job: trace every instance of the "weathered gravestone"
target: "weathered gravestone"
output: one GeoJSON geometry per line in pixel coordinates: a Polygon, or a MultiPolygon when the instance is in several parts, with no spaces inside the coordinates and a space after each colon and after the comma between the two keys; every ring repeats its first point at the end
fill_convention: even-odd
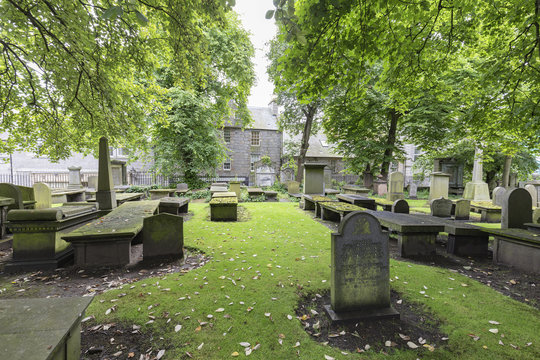
{"type": "Polygon", "coordinates": [[[300,193],[300,187],[299,189],[300,183],[296,181],[288,181],[287,184],[287,189],[289,194],[296,194],[300,193]]]}
{"type": "Polygon", "coordinates": [[[538,201],[538,195],[537,190],[535,186],[531,184],[527,184],[524,188],[530,193],[532,201],[533,206],[536,206],[538,201]]]}
{"type": "Polygon", "coordinates": [[[501,219],[501,229],[520,228],[526,229],[525,223],[532,223],[532,200],[528,191],[522,188],[515,188],[508,191],[503,201],[501,219]]]}
{"type": "Polygon", "coordinates": [[[400,199],[404,199],[403,189],[404,187],[404,177],[403,173],[397,171],[393,172],[389,175],[388,184],[388,191],[386,195],[387,200],[394,201],[400,199]]]}
{"type": "Polygon", "coordinates": [[[36,183],[33,185],[34,193],[34,197],[36,201],[35,209],[44,209],[51,208],[52,204],[52,194],[50,189],[48,185],[44,183],[36,183]]]}
{"type": "Polygon", "coordinates": [[[395,201],[392,206],[392,212],[396,213],[400,213],[409,214],[409,206],[406,200],[402,199],[399,199],[395,201]]]}
{"type": "Polygon", "coordinates": [[[482,157],[483,151],[476,147],[473,168],[472,181],[467,183],[464,190],[463,198],[475,201],[488,201],[490,200],[488,184],[483,181],[483,162],[482,157]]]}
{"type": "Polygon", "coordinates": [[[417,191],[418,185],[413,181],[411,181],[409,185],[409,199],[417,199],[417,191]]]}
{"type": "Polygon", "coordinates": [[[373,193],[374,193],[380,196],[386,195],[387,191],[387,185],[386,181],[380,179],[378,180],[373,181],[373,193]]]}
{"type": "Polygon", "coordinates": [[[319,194],[324,195],[324,191],[325,187],[324,182],[324,169],[327,165],[323,163],[304,163],[304,187],[303,185],[304,194],[319,194]]]}
{"type": "Polygon", "coordinates": [[[372,215],[361,212],[353,212],[344,217],[340,225],[337,233],[332,234],[331,245],[331,305],[325,305],[325,309],[333,321],[345,321],[374,318],[399,318],[399,314],[390,306],[390,299],[388,233],[382,231],[378,220],[372,215]]]}
{"type": "Polygon", "coordinates": [[[80,173],[81,167],[73,166],[69,167],[68,166],[69,174],[69,178],[68,189],[79,189],[83,187],[81,183],[81,175],[80,173]]]}
{"type": "Polygon", "coordinates": [[[436,199],[441,197],[448,198],[449,180],[451,175],[446,173],[440,172],[432,172],[430,179],[430,189],[429,196],[428,200],[436,199]]]}
{"type": "Polygon", "coordinates": [[[241,195],[241,181],[230,181],[229,184],[229,191],[235,193],[237,197],[237,199],[240,199],[241,195]]]}
{"type": "Polygon", "coordinates": [[[143,225],[143,259],[159,257],[183,257],[183,217],[166,213],[160,213],[160,214],[144,218],[143,225]]]}
{"type": "Polygon", "coordinates": [[[98,180],[98,176],[92,175],[93,176],[88,176],[88,188],[95,189],[97,189],[98,180]]]}
{"type": "Polygon", "coordinates": [[[175,193],[185,194],[189,189],[187,184],[185,183],[178,183],[176,187],[175,193]]]}
{"type": "Polygon", "coordinates": [[[493,205],[502,206],[503,200],[507,189],[503,187],[495,187],[492,193],[492,203],[493,205]]]}
{"type": "Polygon", "coordinates": [[[108,142],[107,137],[101,137],[99,144],[99,158],[98,181],[98,185],[96,195],[96,199],[99,205],[99,210],[111,210],[117,207],[116,194],[114,189],[112,176],[108,142]]]}
{"type": "Polygon", "coordinates": [[[430,201],[431,215],[437,217],[451,217],[452,207],[452,201],[448,199],[445,199],[441,197],[442,198],[434,199],[430,201]]]}
{"type": "Polygon", "coordinates": [[[455,202],[455,212],[454,216],[455,220],[468,220],[470,215],[470,200],[466,199],[460,199],[455,202]]]}
{"type": "Polygon", "coordinates": [[[532,218],[532,222],[535,223],[540,223],[540,208],[536,208],[533,212],[532,218]]]}

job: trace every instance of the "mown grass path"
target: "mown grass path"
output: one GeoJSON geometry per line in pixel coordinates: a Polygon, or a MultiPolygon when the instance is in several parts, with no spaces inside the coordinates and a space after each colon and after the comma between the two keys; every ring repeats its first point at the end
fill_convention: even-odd
{"type": "Polygon", "coordinates": [[[142,331],[151,330],[155,335],[157,348],[167,348],[164,359],[179,359],[187,357],[187,351],[196,359],[230,359],[236,351],[241,359],[246,356],[242,342],[250,343],[250,348],[260,344],[248,357],[255,359],[325,359],[325,355],[338,359],[356,358],[437,359],[540,359],[540,311],[504,296],[490,288],[462,275],[444,269],[391,260],[392,288],[402,293],[404,301],[420,302],[442,322],[442,329],[449,337],[446,345],[431,352],[424,348],[406,351],[395,351],[389,356],[372,352],[344,355],[340,350],[319,344],[310,338],[295,315],[295,310],[300,294],[320,292],[330,288],[330,231],[322,225],[312,220],[309,214],[298,209],[296,203],[248,203],[241,205],[248,209],[251,217],[249,221],[232,223],[209,222],[207,204],[190,204],[194,217],[184,225],[185,246],[196,247],[213,258],[206,266],[184,274],[173,274],[160,278],[149,278],[119,290],[110,291],[96,298],[87,313],[103,323],[118,322],[141,325],[142,331]],[[116,310],[104,315],[113,305],[116,310]],[[497,335],[488,330],[498,328],[497,335]],[[498,325],[490,324],[489,320],[498,321],[498,325]]]}

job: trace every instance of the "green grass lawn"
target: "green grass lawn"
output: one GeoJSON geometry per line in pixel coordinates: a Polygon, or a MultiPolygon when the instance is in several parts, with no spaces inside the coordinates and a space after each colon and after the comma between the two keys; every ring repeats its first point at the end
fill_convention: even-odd
{"type": "Polygon", "coordinates": [[[310,338],[294,314],[300,294],[324,291],[330,289],[330,230],[311,219],[311,213],[299,210],[297,203],[247,203],[242,205],[250,212],[250,219],[244,222],[222,223],[208,221],[209,204],[190,204],[194,215],[184,226],[185,245],[200,249],[213,259],[204,267],[182,274],[172,274],[159,278],[150,278],[98,296],[87,311],[87,315],[94,315],[100,323],[121,322],[129,326],[135,324],[155,334],[155,348],[168,348],[164,359],[181,359],[187,351],[196,359],[227,359],[238,351],[240,359],[246,356],[241,342],[261,345],[248,356],[254,359],[325,359],[325,355],[340,359],[354,358],[437,359],[540,359],[540,311],[511,299],[471,279],[444,269],[413,264],[407,262],[391,261],[392,288],[402,293],[404,300],[421,304],[442,322],[442,331],[450,337],[446,345],[431,352],[424,348],[394,352],[389,356],[371,351],[361,354],[343,355],[341,351],[318,343],[310,338]],[[498,321],[499,325],[490,325],[489,320],[498,321]],[[488,331],[497,327],[498,335],[488,331]],[[107,310],[114,306],[115,310],[106,315],[107,310]],[[480,337],[476,342],[470,334],[480,337]],[[175,333],[176,325],[183,326],[175,333]],[[278,342],[282,333],[282,345],[278,342]]]}

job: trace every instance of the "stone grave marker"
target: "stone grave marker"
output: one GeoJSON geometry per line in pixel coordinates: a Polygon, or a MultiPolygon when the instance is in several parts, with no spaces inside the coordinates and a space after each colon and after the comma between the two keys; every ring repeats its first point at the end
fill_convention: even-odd
{"type": "Polygon", "coordinates": [[[470,200],[466,199],[460,199],[455,202],[455,214],[454,216],[455,220],[468,220],[470,215],[470,200]]]}
{"type": "Polygon", "coordinates": [[[392,206],[392,212],[396,213],[400,213],[409,214],[409,206],[406,200],[402,199],[399,199],[395,201],[392,206]]]}
{"type": "Polygon", "coordinates": [[[319,194],[324,195],[325,191],[324,178],[324,169],[327,165],[323,163],[304,163],[304,185],[303,189],[305,194],[319,194]]]}
{"type": "Polygon", "coordinates": [[[93,176],[88,176],[88,188],[95,189],[97,189],[98,180],[98,176],[92,175],[93,176]]]}
{"type": "Polygon", "coordinates": [[[413,181],[411,181],[409,185],[409,199],[417,199],[417,191],[418,185],[413,181]]]}
{"type": "Polygon", "coordinates": [[[442,197],[441,198],[430,200],[431,216],[449,218],[451,217],[452,205],[452,201],[448,199],[442,197]]]}
{"type": "Polygon", "coordinates": [[[518,228],[526,229],[525,223],[532,223],[532,199],[529,192],[522,188],[515,188],[510,190],[509,190],[503,200],[501,218],[501,229],[518,228]]]}
{"type": "Polygon", "coordinates": [[[502,206],[503,201],[506,191],[507,191],[506,188],[502,187],[495,187],[492,193],[492,203],[493,205],[502,206]]]}
{"type": "Polygon", "coordinates": [[[80,189],[83,187],[81,183],[81,172],[80,174],[81,167],[73,166],[69,167],[68,168],[69,172],[68,189],[80,189]]]}
{"type": "Polygon", "coordinates": [[[299,187],[300,183],[296,181],[288,181],[287,184],[288,193],[292,194],[296,194],[300,193],[300,191],[299,187]]]}
{"type": "Polygon", "coordinates": [[[448,198],[449,180],[451,175],[446,173],[440,172],[433,172],[430,177],[430,187],[429,196],[428,200],[436,199],[441,197],[448,198]]]}
{"type": "Polygon", "coordinates": [[[374,318],[399,318],[399,314],[390,306],[390,299],[388,233],[382,231],[379,221],[372,215],[362,212],[353,212],[344,217],[340,225],[337,233],[332,234],[331,245],[331,305],[325,305],[325,309],[333,321],[345,321],[374,318]]]}
{"type": "Polygon", "coordinates": [[[387,200],[394,201],[400,199],[404,199],[403,189],[404,187],[404,176],[402,172],[397,171],[390,173],[388,181],[388,191],[386,195],[387,200]]]}
{"type": "Polygon", "coordinates": [[[383,196],[387,194],[387,182],[379,179],[380,180],[377,180],[373,181],[373,192],[380,196],[383,196]]]}
{"type": "Polygon", "coordinates": [[[35,209],[44,209],[51,208],[52,204],[52,198],[51,191],[48,185],[44,183],[36,183],[33,185],[34,193],[34,197],[36,201],[35,209]]]}
{"type": "Polygon", "coordinates": [[[144,218],[143,225],[143,259],[155,257],[183,257],[183,217],[166,213],[160,213],[160,214],[144,218]]]}
{"type": "Polygon", "coordinates": [[[111,210],[117,207],[116,194],[114,189],[112,176],[108,142],[107,137],[101,137],[99,144],[99,158],[98,181],[98,186],[96,194],[96,201],[98,202],[100,210],[111,210]]]}
{"type": "Polygon", "coordinates": [[[230,181],[229,184],[229,191],[235,193],[237,197],[237,199],[240,199],[241,195],[241,182],[239,181],[230,181]]]}
{"type": "Polygon", "coordinates": [[[475,153],[473,167],[472,181],[467,183],[464,190],[463,198],[468,199],[475,201],[489,201],[490,197],[488,184],[483,181],[483,150],[479,148],[475,148],[475,153]]]}
{"type": "Polygon", "coordinates": [[[532,222],[535,223],[540,223],[540,207],[534,210],[532,216],[532,222]]]}
{"type": "Polygon", "coordinates": [[[539,200],[537,190],[535,186],[531,184],[527,184],[524,188],[530,193],[532,201],[532,203],[535,207],[539,200]]]}

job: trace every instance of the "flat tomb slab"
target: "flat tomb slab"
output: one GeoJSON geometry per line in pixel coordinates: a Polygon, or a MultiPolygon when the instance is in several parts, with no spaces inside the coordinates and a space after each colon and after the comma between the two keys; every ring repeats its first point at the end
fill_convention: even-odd
{"type": "Polygon", "coordinates": [[[316,208],[316,203],[322,201],[332,201],[332,199],[328,197],[321,195],[307,195],[307,194],[302,196],[303,202],[300,203],[300,205],[303,209],[304,210],[315,210],[316,208]]]}
{"type": "Polygon", "coordinates": [[[212,185],[210,188],[211,195],[212,194],[219,192],[228,192],[228,190],[227,186],[220,186],[212,185]]]}
{"type": "Polygon", "coordinates": [[[236,193],[235,192],[231,192],[227,191],[225,192],[216,192],[212,194],[212,198],[227,197],[236,197],[236,193]]]}
{"type": "Polygon", "coordinates": [[[322,220],[338,221],[342,221],[344,216],[352,212],[357,211],[361,211],[365,210],[364,208],[351,204],[340,202],[319,202],[318,204],[320,207],[320,215],[322,220]]]}
{"type": "MultiPolygon", "coordinates": [[[[132,201],[136,201],[140,200],[144,197],[145,193],[119,193],[117,192],[115,198],[116,196],[117,206],[118,206],[125,202],[132,201]]],[[[89,202],[96,202],[95,198],[91,199],[86,200],[89,202]]]]}
{"type": "Polygon", "coordinates": [[[340,193],[340,191],[335,189],[334,189],[329,188],[325,189],[325,194],[328,195],[336,195],[340,193]]]}
{"type": "Polygon", "coordinates": [[[262,188],[253,187],[249,187],[247,190],[248,194],[251,196],[259,196],[264,194],[264,190],[260,189],[262,188]]]}
{"type": "Polygon", "coordinates": [[[342,188],[345,194],[356,194],[360,195],[363,194],[367,195],[370,191],[370,189],[358,186],[346,185],[347,186],[343,186],[342,188]]]}
{"type": "Polygon", "coordinates": [[[14,360],[63,360],[80,359],[80,325],[85,311],[93,299],[92,297],[69,297],[71,298],[35,299],[14,299],[0,300],[0,358],[14,360]]]}
{"type": "Polygon", "coordinates": [[[190,199],[183,197],[165,197],[160,199],[159,206],[159,213],[167,213],[175,215],[182,213],[187,213],[190,199]]]}
{"type": "Polygon", "coordinates": [[[527,229],[528,230],[535,233],[540,233],[540,224],[538,223],[525,223],[524,225],[527,229]]]}
{"type": "Polygon", "coordinates": [[[215,198],[210,201],[210,215],[211,221],[237,221],[237,209],[238,201],[236,197],[231,197],[215,198]]]}
{"type": "Polygon", "coordinates": [[[370,198],[365,196],[352,194],[339,194],[335,196],[339,201],[346,202],[369,209],[374,210],[376,210],[376,206],[375,199],[370,198]]]}
{"type": "Polygon", "coordinates": [[[484,229],[495,236],[495,241],[493,247],[493,261],[496,265],[499,263],[515,267],[524,271],[540,274],[540,233],[536,233],[523,229],[518,229],[513,228],[509,229],[484,229]]]}
{"type": "Polygon", "coordinates": [[[0,206],[7,206],[11,205],[15,203],[15,200],[12,198],[4,197],[0,197],[0,206]]]}
{"type": "Polygon", "coordinates": [[[386,227],[394,231],[401,232],[413,232],[417,233],[422,232],[444,232],[444,225],[442,222],[438,223],[429,218],[417,218],[418,215],[375,211],[369,209],[368,212],[373,215],[378,219],[382,226],[386,227]]]}
{"type": "Polygon", "coordinates": [[[66,241],[71,242],[74,247],[75,255],[75,263],[77,266],[98,265],[125,265],[131,262],[131,241],[138,235],[142,228],[144,218],[155,214],[158,209],[159,203],[158,199],[149,201],[127,202],[116,208],[107,215],[81,227],[62,237],[66,241]]]}
{"type": "Polygon", "coordinates": [[[150,196],[152,200],[157,200],[164,197],[168,197],[173,196],[176,189],[151,189],[153,190],[149,190],[150,196]]]}

